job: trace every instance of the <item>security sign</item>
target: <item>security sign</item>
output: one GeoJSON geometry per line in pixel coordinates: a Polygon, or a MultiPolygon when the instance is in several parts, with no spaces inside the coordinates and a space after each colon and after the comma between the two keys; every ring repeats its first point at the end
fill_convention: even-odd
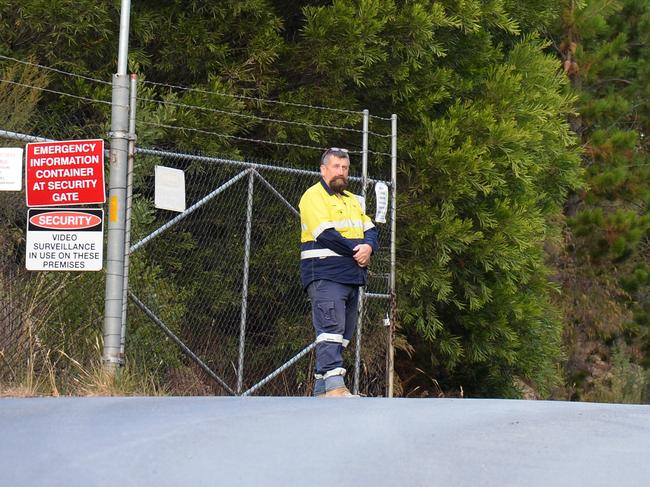
{"type": "Polygon", "coordinates": [[[104,142],[100,139],[94,140],[80,140],[57,142],[50,142],[28,143],[26,149],[26,191],[27,207],[33,207],[90,204],[101,204],[105,202],[104,170],[104,142]]]}
{"type": "Polygon", "coordinates": [[[56,208],[54,209],[29,209],[28,214],[26,248],[26,269],[34,271],[98,271],[102,269],[103,249],[103,209],[73,208],[56,208]]]}

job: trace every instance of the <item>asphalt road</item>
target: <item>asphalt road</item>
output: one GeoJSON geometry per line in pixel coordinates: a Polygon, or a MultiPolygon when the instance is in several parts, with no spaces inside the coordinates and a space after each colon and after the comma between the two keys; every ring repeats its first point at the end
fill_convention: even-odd
{"type": "Polygon", "coordinates": [[[230,398],[40,398],[0,400],[0,486],[300,486],[392,486],[650,486],[650,406],[531,401],[453,399],[390,399],[230,398]]]}

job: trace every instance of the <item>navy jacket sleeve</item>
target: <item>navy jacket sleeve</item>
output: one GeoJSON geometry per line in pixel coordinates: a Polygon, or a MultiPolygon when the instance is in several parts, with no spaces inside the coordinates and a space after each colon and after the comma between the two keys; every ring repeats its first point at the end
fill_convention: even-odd
{"type": "Polygon", "coordinates": [[[373,254],[377,252],[379,248],[378,237],[378,231],[377,227],[373,227],[364,232],[364,243],[369,244],[373,250],[373,254]]]}
{"type": "MultiPolygon", "coordinates": [[[[331,228],[322,232],[317,239],[318,242],[327,248],[343,256],[352,256],[356,252],[352,251],[356,244],[345,238],[336,230],[331,228]]],[[[376,227],[374,227],[364,232],[364,241],[361,243],[369,244],[372,248],[374,254],[378,249],[378,231],[376,227]]]]}
{"type": "Polygon", "coordinates": [[[327,248],[343,256],[350,256],[354,255],[353,248],[357,246],[342,236],[338,231],[333,228],[325,229],[317,238],[316,241],[327,248]]]}

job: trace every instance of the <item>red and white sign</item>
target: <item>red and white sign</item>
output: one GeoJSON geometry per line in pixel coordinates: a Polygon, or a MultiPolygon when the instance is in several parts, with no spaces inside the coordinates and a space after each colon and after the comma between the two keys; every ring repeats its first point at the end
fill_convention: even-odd
{"type": "Polygon", "coordinates": [[[48,230],[79,230],[91,228],[102,223],[102,219],[98,215],[86,212],[79,211],[61,210],[62,211],[53,210],[46,213],[37,214],[29,218],[29,223],[48,230]]]}
{"type": "Polygon", "coordinates": [[[26,154],[26,195],[28,207],[53,206],[89,204],[102,204],[106,201],[104,178],[104,143],[101,139],[54,142],[27,143],[26,154]]]}
{"type": "Polygon", "coordinates": [[[34,271],[98,271],[102,269],[103,249],[103,210],[96,208],[58,208],[54,209],[28,209],[26,248],[26,269],[34,271]]]}

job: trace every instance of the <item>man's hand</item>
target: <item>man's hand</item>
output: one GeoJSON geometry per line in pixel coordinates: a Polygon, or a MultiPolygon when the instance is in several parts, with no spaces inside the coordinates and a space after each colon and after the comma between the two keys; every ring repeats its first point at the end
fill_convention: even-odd
{"type": "Polygon", "coordinates": [[[354,251],[353,257],[357,263],[361,267],[367,267],[370,262],[370,257],[372,253],[372,247],[368,244],[357,244],[353,249],[353,253],[354,251]]]}

